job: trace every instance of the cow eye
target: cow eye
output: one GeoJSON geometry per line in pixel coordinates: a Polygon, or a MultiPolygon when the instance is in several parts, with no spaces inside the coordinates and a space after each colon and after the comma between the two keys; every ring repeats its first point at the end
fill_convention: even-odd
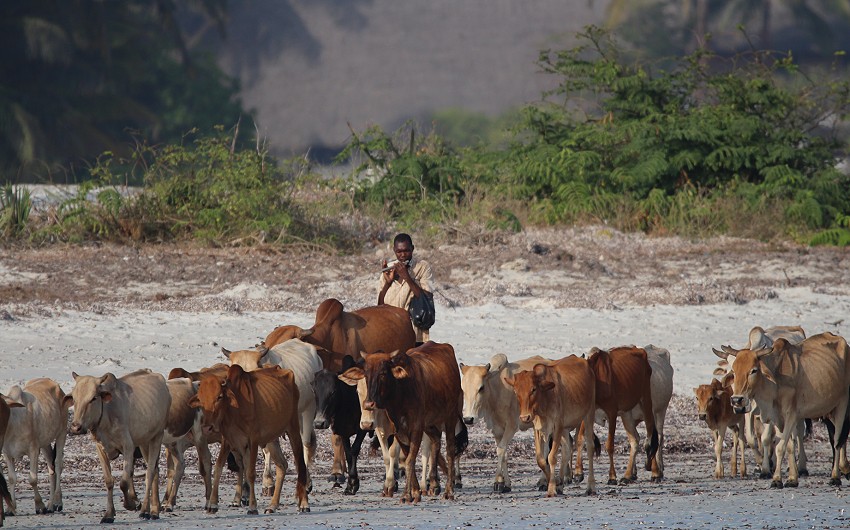
{"type": "Polygon", "coordinates": [[[91,398],[90,403],[91,403],[95,402],[98,398],[100,396],[96,395],[91,398]]]}
{"type": "Polygon", "coordinates": [[[755,367],[751,369],[750,374],[754,374],[758,373],[758,369],[759,368],[755,367]]]}
{"type": "Polygon", "coordinates": [[[484,388],[483,384],[479,389],[478,392],[481,393],[483,392],[484,388]]]}
{"type": "Polygon", "coordinates": [[[534,387],[531,390],[531,394],[532,394],[536,393],[537,389],[538,388],[534,387]]]}

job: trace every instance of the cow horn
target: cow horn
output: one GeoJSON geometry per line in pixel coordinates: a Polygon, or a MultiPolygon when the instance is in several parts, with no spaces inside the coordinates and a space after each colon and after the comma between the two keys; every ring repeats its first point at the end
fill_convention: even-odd
{"type": "Polygon", "coordinates": [[[257,347],[257,351],[263,355],[264,357],[269,351],[269,349],[265,346],[264,342],[263,344],[259,344],[255,347],[257,347]]]}
{"type": "Polygon", "coordinates": [[[298,333],[298,337],[299,339],[303,339],[313,334],[315,330],[314,327],[312,327],[308,329],[303,329],[298,333]]]}
{"type": "Polygon", "coordinates": [[[221,353],[227,358],[229,359],[232,352],[222,347],[221,349],[221,353]]]}

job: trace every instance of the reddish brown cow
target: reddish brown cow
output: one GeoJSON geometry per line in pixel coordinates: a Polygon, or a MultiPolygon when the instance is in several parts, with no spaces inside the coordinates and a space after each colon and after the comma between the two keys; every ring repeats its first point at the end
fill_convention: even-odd
{"type": "Polygon", "coordinates": [[[221,473],[227,453],[232,450],[240,456],[248,477],[249,489],[248,514],[258,514],[255,492],[256,466],[258,446],[265,445],[276,465],[276,480],[271,502],[265,513],[272,513],[278,508],[282,484],[286,470],[286,462],[279,444],[279,437],[285,435],[289,438],[297,472],[296,495],[299,511],[304,512],[309,511],[306,484],[307,478],[299,424],[298,403],[299,394],[292,371],[283,369],[278,366],[246,372],[237,364],[229,368],[227,376],[223,381],[211,376],[202,378],[198,392],[189,402],[191,406],[203,408],[203,422],[205,431],[220,433],[222,438],[221,450],[215,465],[212,491],[208,511],[215,513],[218,508],[218,487],[221,473]]]}
{"type": "MultiPolygon", "coordinates": [[[[630,414],[622,415],[640,404],[645,421],[647,438],[650,442],[646,450],[648,463],[653,464],[658,448],[658,434],[655,424],[650,380],[652,372],[645,349],[633,346],[614,347],[609,351],[593,348],[587,359],[596,377],[596,407],[606,414],[608,425],[608,438],[606,442],[606,448],[609,458],[609,485],[617,484],[617,477],[613,459],[616,418],[620,415],[631,445],[637,445],[637,436],[635,423],[630,414]]],[[[635,478],[635,454],[631,453],[623,479],[624,483],[634,482],[635,478]]],[[[652,481],[660,480],[658,465],[652,465],[652,481]]],[[[581,470],[580,452],[576,467],[580,474],[581,470]]],[[[583,438],[584,424],[579,434],[579,441],[583,438]]]]}
{"type": "Polygon", "coordinates": [[[739,449],[741,458],[741,477],[747,477],[746,469],[744,435],[745,419],[744,414],[737,414],[733,411],[731,402],[732,392],[731,382],[735,376],[730,373],[725,376],[722,382],[716,379],[712,380],[711,384],[704,384],[694,389],[697,400],[698,414],[700,420],[704,420],[711,431],[715,442],[715,453],[716,461],[714,478],[719,479],[724,477],[724,470],[722,460],[722,451],[725,434],[728,427],[732,432],[732,452],[730,465],[732,477],[737,475],[738,469],[737,459],[739,449]]]}
{"type": "MultiPolygon", "coordinates": [[[[588,362],[584,359],[572,355],[549,364],[537,363],[531,371],[522,371],[511,377],[505,378],[505,382],[512,387],[519,404],[519,420],[524,423],[533,422],[535,433],[535,448],[538,465],[548,478],[547,496],[551,497],[559,493],[555,471],[560,445],[563,440],[568,447],[561,467],[566,469],[566,480],[573,478],[569,468],[572,451],[568,430],[585,423],[593,425],[595,411],[595,378],[588,362]],[[546,455],[545,451],[548,443],[552,443],[546,455]]],[[[595,446],[588,436],[585,441],[588,463],[588,486],[585,493],[590,494],[595,493],[595,479],[593,468],[592,452],[595,446]]],[[[579,456],[581,445],[577,444],[579,456]]]]}
{"type": "Polygon", "coordinates": [[[344,312],[342,303],[335,299],[327,299],[318,306],[314,326],[306,330],[296,326],[281,326],[272,331],[264,341],[267,348],[293,338],[297,338],[326,350],[340,354],[340,358],[347,354],[359,361],[361,352],[371,353],[378,352],[406,351],[415,346],[415,336],[408,312],[403,309],[387,305],[365,307],[352,312],[344,312]]]}
{"type": "MultiPolygon", "coordinates": [[[[424,433],[432,440],[434,455],[439,453],[442,431],[446,434],[448,476],[444,495],[444,499],[453,499],[456,469],[455,460],[466,448],[468,437],[466,426],[461,422],[462,396],[460,374],[453,347],[448,344],[440,344],[430,341],[408,352],[380,353],[367,354],[357,366],[350,368],[339,376],[345,382],[356,386],[357,381],[365,378],[367,389],[366,409],[384,408],[391,421],[396,425],[398,440],[409,445],[406,461],[406,483],[401,502],[420,502],[421,492],[415,469],[415,463],[424,433]],[[456,427],[460,427],[460,432],[456,435],[456,427]]],[[[432,466],[429,490],[434,493],[437,489],[436,466],[432,466]]]]}

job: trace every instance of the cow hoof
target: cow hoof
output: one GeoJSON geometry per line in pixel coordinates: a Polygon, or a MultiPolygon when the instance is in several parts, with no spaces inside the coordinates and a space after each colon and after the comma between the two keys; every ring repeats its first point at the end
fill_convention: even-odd
{"type": "Polygon", "coordinates": [[[168,513],[172,513],[174,509],[172,506],[165,506],[164,509],[165,512],[168,513]]]}
{"type": "Polygon", "coordinates": [[[447,492],[446,492],[443,497],[446,500],[454,500],[454,495],[447,492]]]}
{"type": "Polygon", "coordinates": [[[547,491],[548,487],[547,485],[542,484],[538,484],[537,489],[542,492],[543,491],[547,491]]]}
{"type": "Polygon", "coordinates": [[[250,515],[258,515],[258,513],[259,513],[257,509],[249,509],[248,511],[247,509],[247,514],[250,515]]]}
{"type": "Polygon", "coordinates": [[[207,513],[214,514],[215,514],[218,512],[218,508],[216,507],[210,507],[207,509],[207,513]]]}
{"type": "Polygon", "coordinates": [[[798,480],[793,480],[789,479],[784,483],[784,487],[787,488],[797,488],[798,486],[798,480]]]}
{"type": "Polygon", "coordinates": [[[46,507],[41,507],[36,509],[36,514],[39,515],[43,515],[48,513],[46,507]]]}
{"type": "Polygon", "coordinates": [[[798,470],[798,476],[801,477],[808,477],[809,475],[809,473],[807,469],[806,468],[802,468],[798,470]]]}
{"type": "Polygon", "coordinates": [[[577,474],[573,476],[573,483],[579,483],[583,482],[584,478],[584,474],[582,472],[581,474],[577,474]]]}
{"type": "Polygon", "coordinates": [[[506,493],[510,491],[510,487],[506,486],[504,482],[496,482],[493,487],[493,491],[497,493],[506,493]]]}
{"type": "Polygon", "coordinates": [[[15,516],[15,513],[11,511],[4,511],[4,516],[11,517],[11,516],[15,516]]]}
{"type": "Polygon", "coordinates": [[[622,485],[626,485],[631,484],[635,482],[635,479],[633,478],[628,478],[624,477],[620,479],[619,484],[622,485]]]}
{"type": "Polygon", "coordinates": [[[342,486],[339,482],[333,481],[332,484],[332,488],[340,488],[342,486]]]}
{"type": "Polygon", "coordinates": [[[759,474],[759,478],[764,479],[769,479],[773,477],[772,473],[768,472],[760,472],[759,474]]]}
{"type": "Polygon", "coordinates": [[[588,496],[590,496],[594,494],[595,493],[592,488],[587,488],[585,494],[588,496]]]}
{"type": "Polygon", "coordinates": [[[103,517],[100,522],[102,524],[110,524],[114,523],[114,517],[103,517]]]}
{"type": "Polygon", "coordinates": [[[607,483],[609,485],[617,485],[618,483],[616,479],[609,479],[607,483]]]}
{"type": "Polygon", "coordinates": [[[841,479],[839,478],[831,478],[829,483],[833,486],[841,486],[841,479]]]}
{"type": "Polygon", "coordinates": [[[782,489],[783,487],[783,485],[781,481],[777,480],[773,480],[770,487],[773,488],[778,489],[782,489]]]}
{"type": "MultiPolygon", "coordinates": [[[[249,504],[249,502],[247,498],[243,498],[240,502],[242,507],[247,507],[249,504]]],[[[238,505],[237,506],[238,508],[238,505]]]]}
{"type": "Polygon", "coordinates": [[[462,482],[455,482],[454,485],[454,489],[463,489],[463,487],[462,482]]]}
{"type": "Polygon", "coordinates": [[[275,513],[275,510],[271,508],[267,508],[264,510],[264,514],[270,514],[275,513]]]}
{"type": "Polygon", "coordinates": [[[139,515],[139,518],[148,520],[152,518],[151,517],[150,513],[145,512],[141,512],[139,515]]]}
{"type": "Polygon", "coordinates": [[[302,513],[306,513],[310,512],[310,508],[308,507],[299,507],[299,512],[302,513]]]}
{"type": "Polygon", "coordinates": [[[63,508],[63,504],[53,505],[53,511],[56,512],[62,512],[63,508]]]}
{"type": "Polygon", "coordinates": [[[654,483],[661,483],[663,478],[662,476],[654,476],[652,477],[651,477],[650,481],[654,483]]]}

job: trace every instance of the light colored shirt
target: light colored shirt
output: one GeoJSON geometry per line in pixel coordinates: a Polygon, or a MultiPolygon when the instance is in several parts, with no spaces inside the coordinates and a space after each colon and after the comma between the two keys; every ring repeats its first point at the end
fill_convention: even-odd
{"type": "MultiPolygon", "coordinates": [[[[413,292],[408,283],[401,279],[397,279],[392,282],[384,296],[384,303],[390,305],[408,310],[413,297],[413,292]]],[[[431,285],[433,278],[432,271],[430,265],[425,261],[417,260],[414,256],[408,265],[409,273],[412,279],[415,280],[422,290],[431,292],[431,285]]],[[[411,323],[416,334],[416,342],[424,342],[429,340],[429,330],[421,330],[411,323]]],[[[383,276],[379,278],[378,293],[383,289],[383,276]]]]}

